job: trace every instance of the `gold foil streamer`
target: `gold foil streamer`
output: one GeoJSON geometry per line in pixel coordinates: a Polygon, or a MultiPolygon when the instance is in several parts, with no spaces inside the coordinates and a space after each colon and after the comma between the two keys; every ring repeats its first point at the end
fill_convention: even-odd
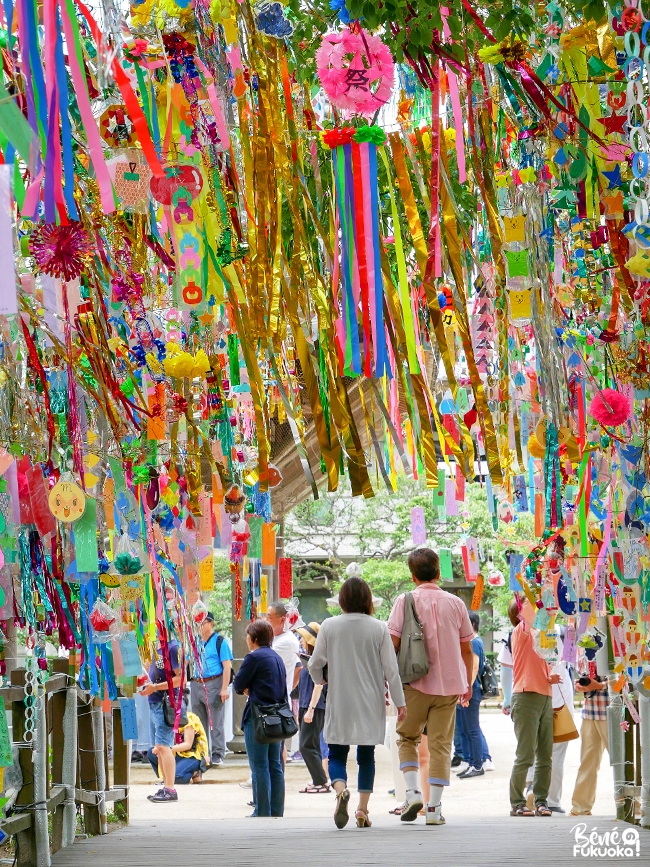
{"type": "MultiPolygon", "coordinates": [[[[408,224],[427,298],[431,322],[453,397],[457,400],[458,386],[454,371],[454,364],[450,354],[436,290],[430,281],[425,280],[428,258],[428,252],[405,160],[401,138],[398,133],[390,133],[389,140],[408,224]]],[[[439,422],[435,404],[432,397],[431,404],[441,442],[447,443],[467,479],[473,472],[474,448],[470,433],[462,418],[458,419],[460,427],[463,447],[459,448],[452,436],[439,422]]]]}
{"type": "MultiPolygon", "coordinates": [[[[359,392],[361,403],[365,418],[368,435],[372,442],[376,454],[378,466],[386,487],[390,493],[394,493],[394,488],[389,477],[384,464],[384,460],[380,444],[377,437],[373,415],[366,405],[366,400],[364,394],[364,388],[369,380],[359,380],[359,392]]],[[[372,391],[370,394],[370,401],[372,401],[372,391]]]]}
{"type": "MultiPolygon", "coordinates": [[[[475,399],[479,422],[482,431],[485,450],[491,478],[494,484],[502,484],[502,475],[496,438],[492,416],[488,406],[483,384],[479,376],[474,356],[470,335],[460,247],[456,220],[446,186],[442,183],[440,191],[442,214],[442,223],[447,241],[449,261],[460,301],[459,307],[455,310],[459,333],[463,345],[475,399]]],[[[441,150],[441,166],[448,175],[448,163],[446,150],[443,146],[441,150]]]]}
{"type": "MultiPolygon", "coordinates": [[[[245,361],[249,379],[255,414],[258,455],[259,479],[260,491],[268,491],[268,463],[269,453],[267,405],[264,399],[264,390],[256,355],[252,345],[247,339],[240,339],[240,345],[245,361]]],[[[240,336],[247,334],[242,317],[242,310],[233,287],[229,282],[228,289],[228,296],[233,312],[237,331],[240,336]]],[[[235,268],[240,263],[234,263],[235,268]]]]}
{"type": "Polygon", "coordinates": [[[488,109],[484,107],[480,110],[479,121],[484,145],[480,150],[482,161],[482,173],[476,174],[483,193],[496,275],[496,292],[495,307],[498,335],[499,385],[499,406],[505,404],[505,409],[499,411],[504,422],[505,434],[497,437],[500,449],[502,468],[508,460],[509,448],[507,425],[509,397],[508,336],[508,304],[506,288],[506,271],[504,257],[502,251],[503,233],[496,202],[495,173],[493,154],[492,129],[488,109]]]}
{"type": "Polygon", "coordinates": [[[296,410],[282,381],[276,359],[270,346],[267,346],[267,353],[276,381],[280,396],[286,412],[287,420],[290,426],[303,471],[310,485],[314,499],[319,499],[318,488],[312,471],[304,438],[304,425],[297,422],[296,417],[296,410]]]}

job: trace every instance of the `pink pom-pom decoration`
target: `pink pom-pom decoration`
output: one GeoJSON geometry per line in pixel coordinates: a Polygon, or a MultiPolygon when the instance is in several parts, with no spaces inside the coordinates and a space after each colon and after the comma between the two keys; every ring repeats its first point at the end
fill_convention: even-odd
{"type": "Polygon", "coordinates": [[[615,427],[624,423],[631,417],[632,411],[632,403],[629,398],[620,392],[614,389],[606,388],[599,392],[592,400],[589,409],[590,413],[601,425],[615,427]]]}
{"type": "Polygon", "coordinates": [[[379,37],[370,35],[359,28],[358,33],[348,30],[338,33],[325,35],[316,55],[317,70],[320,81],[331,103],[338,108],[347,110],[354,114],[371,116],[390,99],[394,82],[394,61],[389,50],[379,37]]]}
{"type": "Polygon", "coordinates": [[[46,224],[39,224],[31,235],[29,241],[30,252],[35,259],[40,271],[52,277],[57,277],[69,282],[79,276],[92,260],[93,246],[88,234],[79,222],[72,222],[66,225],[46,224]]]}

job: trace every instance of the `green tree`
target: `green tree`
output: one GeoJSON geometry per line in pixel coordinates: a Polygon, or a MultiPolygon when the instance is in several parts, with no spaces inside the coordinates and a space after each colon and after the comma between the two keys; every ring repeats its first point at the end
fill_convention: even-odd
{"type": "Polygon", "coordinates": [[[215,629],[222,635],[231,638],[232,598],[232,579],[229,561],[225,556],[215,556],[214,563],[214,573],[215,581],[213,590],[209,595],[208,608],[213,613],[215,620],[215,629]]]}
{"type": "Polygon", "coordinates": [[[295,573],[301,578],[327,574],[337,589],[343,579],[346,563],[355,558],[361,563],[363,576],[383,602],[377,616],[386,617],[395,598],[411,585],[406,561],[408,554],[414,547],[411,536],[411,508],[421,506],[424,510],[428,544],[435,548],[451,548],[454,579],[462,581],[464,576],[461,549],[464,538],[471,537],[478,539],[482,573],[486,581],[484,601],[493,604],[497,622],[485,625],[486,629],[499,626],[498,618],[504,618],[511,593],[509,589],[509,568],[505,556],[507,549],[525,552],[535,543],[532,514],[522,512],[510,523],[499,522],[496,531],[488,508],[486,487],[475,482],[466,486],[464,503],[459,503],[459,515],[441,519],[431,491],[427,489],[423,481],[399,476],[395,493],[380,491],[370,500],[352,497],[348,486],[342,485],[336,493],[325,494],[317,501],[306,501],[296,507],[287,517],[285,524],[285,546],[293,557],[295,573]],[[488,571],[499,570],[505,577],[505,586],[492,588],[487,582],[488,571]]]}

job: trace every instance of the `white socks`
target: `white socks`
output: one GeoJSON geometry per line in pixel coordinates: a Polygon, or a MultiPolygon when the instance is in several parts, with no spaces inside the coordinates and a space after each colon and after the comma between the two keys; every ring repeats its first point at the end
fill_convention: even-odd
{"type": "Polygon", "coordinates": [[[439,785],[430,785],[430,796],[428,804],[429,807],[434,808],[440,806],[442,794],[445,787],[439,785]]]}
{"type": "Polygon", "coordinates": [[[407,791],[409,790],[416,791],[420,792],[419,774],[419,770],[404,770],[403,772],[407,791]]]}

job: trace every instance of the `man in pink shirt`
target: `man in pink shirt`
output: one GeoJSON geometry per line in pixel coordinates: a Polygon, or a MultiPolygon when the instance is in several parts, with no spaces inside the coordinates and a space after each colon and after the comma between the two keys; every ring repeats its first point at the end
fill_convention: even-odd
{"type": "MultiPolygon", "coordinates": [[[[406,808],[401,814],[401,821],[414,821],[423,805],[419,784],[418,746],[426,725],[430,759],[429,772],[430,796],[426,814],[426,824],[445,824],[440,810],[443,787],[449,785],[451,757],[457,702],[468,703],[471,696],[473,654],[471,644],[474,634],[465,605],[459,598],[441,589],[438,585],[440,574],[438,555],[431,549],[419,548],[409,554],[408,565],[416,588],[412,591],[417,618],[422,625],[429,670],[425,676],[404,686],[407,710],[406,718],[397,725],[400,766],[404,774],[406,786],[406,808]]],[[[387,625],[395,647],[399,651],[404,622],[404,593],[395,602],[387,625]]]]}

